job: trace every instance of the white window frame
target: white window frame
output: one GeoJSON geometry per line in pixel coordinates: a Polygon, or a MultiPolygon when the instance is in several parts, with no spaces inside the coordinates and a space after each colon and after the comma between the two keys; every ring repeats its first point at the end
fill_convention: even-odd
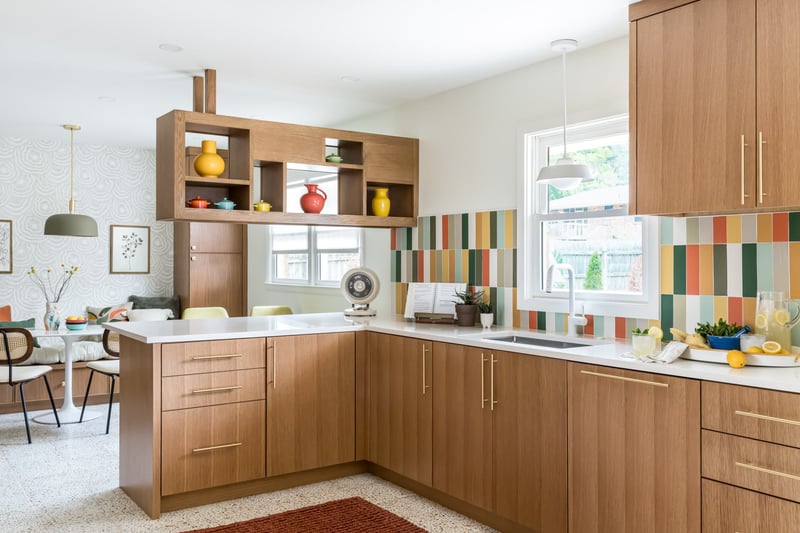
{"type": "Polygon", "coordinates": [[[317,245],[316,226],[305,226],[307,233],[306,240],[308,248],[292,250],[281,250],[281,254],[299,253],[308,254],[309,260],[308,276],[306,280],[276,278],[276,266],[272,243],[272,226],[270,226],[267,236],[267,266],[266,270],[268,274],[266,283],[284,286],[303,286],[336,288],[340,287],[340,282],[324,281],[319,279],[320,267],[320,254],[332,252],[357,252],[359,259],[359,265],[364,263],[364,231],[360,228],[349,228],[357,230],[358,242],[357,248],[343,249],[319,249],[317,245]]]}
{"type": "MultiPolygon", "coordinates": [[[[542,286],[541,236],[540,221],[546,220],[579,218],[573,214],[541,216],[537,202],[546,202],[546,186],[534,184],[540,167],[548,163],[546,149],[557,138],[561,144],[563,128],[535,131],[531,128],[521,128],[519,136],[519,169],[517,214],[518,218],[517,239],[518,256],[517,273],[517,309],[568,313],[568,294],[566,290],[545,292],[542,286]]],[[[579,290],[576,286],[576,312],[600,316],[616,316],[647,319],[658,319],[660,304],[659,281],[659,229],[658,218],[642,216],[643,241],[642,246],[642,295],[579,290]]],[[[628,115],[619,115],[603,119],[590,121],[567,126],[568,144],[597,137],[628,132],[628,115]]],[[[593,216],[628,216],[627,208],[601,212],[593,216]]],[[[587,218],[588,213],[583,213],[580,218],[587,218]]]]}

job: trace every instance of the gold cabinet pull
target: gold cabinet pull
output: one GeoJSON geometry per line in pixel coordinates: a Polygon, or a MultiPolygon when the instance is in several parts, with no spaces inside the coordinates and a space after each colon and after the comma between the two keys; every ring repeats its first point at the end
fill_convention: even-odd
{"type": "Polygon", "coordinates": [[[234,354],[211,355],[201,356],[193,356],[192,359],[195,360],[205,360],[222,359],[242,357],[243,354],[238,353],[234,354]]]}
{"type": "Polygon", "coordinates": [[[752,412],[736,410],[733,412],[737,415],[775,422],[796,425],[800,426],[800,421],[793,420],[789,419],[779,418],[752,412]]]}
{"type": "Polygon", "coordinates": [[[276,354],[277,350],[274,344],[270,345],[272,346],[268,346],[268,349],[272,349],[273,355],[273,372],[272,381],[273,389],[277,388],[276,387],[277,367],[277,363],[276,354]]]}
{"type": "Polygon", "coordinates": [[[225,444],[200,448],[196,448],[192,449],[192,453],[198,453],[215,450],[236,447],[240,446],[244,443],[240,442],[225,444]]]}
{"type": "Polygon", "coordinates": [[[749,463],[744,463],[736,461],[735,465],[739,467],[756,471],[769,474],[786,478],[796,481],[800,481],[800,476],[770,469],[749,463]]]}
{"type": "Polygon", "coordinates": [[[740,149],[741,155],[740,160],[741,166],[740,170],[741,180],[741,197],[740,202],[743,207],[745,204],[745,200],[748,195],[745,194],[745,177],[746,173],[745,158],[745,148],[748,146],[745,141],[745,136],[746,135],[742,134],[740,140],[740,149]]]}
{"type": "Polygon", "coordinates": [[[427,346],[424,342],[422,345],[422,394],[426,396],[426,390],[432,386],[427,385],[426,374],[426,353],[428,350],[427,346]]]}
{"type": "Polygon", "coordinates": [[[215,392],[222,392],[235,390],[242,389],[244,386],[229,386],[225,387],[222,387],[203,389],[192,390],[192,394],[208,393],[215,392]]]}
{"type": "Polygon", "coordinates": [[[655,386],[666,388],[670,386],[666,383],[658,382],[633,378],[626,377],[607,374],[583,370],[581,370],[582,375],[583,374],[612,379],[655,386]]]}
{"type": "Polygon", "coordinates": [[[485,356],[483,352],[481,352],[481,401],[482,399],[481,408],[483,409],[485,408],[485,404],[488,400],[485,394],[485,363],[489,360],[485,356]]]}
{"type": "Polygon", "coordinates": [[[499,360],[495,359],[493,352],[491,355],[491,361],[490,382],[491,380],[490,391],[491,399],[490,408],[493,412],[494,406],[499,402],[495,400],[495,388],[494,369],[496,364],[499,360]]]}
{"type": "Polygon", "coordinates": [[[759,204],[763,204],[765,194],[763,187],[763,145],[766,143],[763,139],[763,132],[759,131],[758,136],[758,190],[759,204]]]}

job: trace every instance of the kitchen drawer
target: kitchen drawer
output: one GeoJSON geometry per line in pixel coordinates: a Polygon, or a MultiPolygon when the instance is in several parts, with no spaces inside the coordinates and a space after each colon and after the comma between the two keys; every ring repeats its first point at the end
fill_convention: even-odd
{"type": "Polygon", "coordinates": [[[162,376],[182,375],[254,368],[263,368],[265,364],[265,338],[254,338],[252,339],[242,339],[194,342],[166,344],[162,345],[162,376]]]}
{"type": "Polygon", "coordinates": [[[708,382],[702,382],[702,427],[708,429],[744,436],[800,448],[800,394],[788,393],[756,388],[708,382]]]}
{"type": "Polygon", "coordinates": [[[162,411],[190,408],[265,399],[265,372],[263,368],[246,370],[197,374],[192,374],[184,376],[171,376],[162,378],[162,411]]]}
{"type": "Polygon", "coordinates": [[[161,492],[163,496],[261,478],[265,477],[265,401],[255,401],[189,409],[169,411],[162,414],[162,463],[161,492]]]}
{"type": "Polygon", "coordinates": [[[703,479],[702,484],[702,533],[730,533],[734,532],[749,533],[775,533],[796,531],[800,520],[800,505],[788,501],[709,480],[703,479]]]}
{"type": "Polygon", "coordinates": [[[800,501],[800,450],[791,447],[783,446],[707,430],[702,430],[701,442],[702,450],[702,476],[745,488],[795,501],[800,501]]]}

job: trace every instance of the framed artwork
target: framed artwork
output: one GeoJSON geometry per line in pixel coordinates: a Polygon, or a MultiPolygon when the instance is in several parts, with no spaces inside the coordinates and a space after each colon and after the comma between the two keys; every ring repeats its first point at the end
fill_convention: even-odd
{"type": "Polygon", "coordinates": [[[134,226],[110,225],[110,274],[150,274],[150,226],[134,226]]]}
{"type": "Polygon", "coordinates": [[[0,273],[12,273],[12,220],[0,220],[0,273]]]}

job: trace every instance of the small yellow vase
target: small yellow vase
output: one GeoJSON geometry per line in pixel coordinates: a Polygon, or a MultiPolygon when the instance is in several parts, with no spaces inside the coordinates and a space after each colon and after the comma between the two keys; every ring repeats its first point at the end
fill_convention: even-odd
{"type": "Polygon", "coordinates": [[[217,152],[216,145],[216,141],[210,140],[202,140],[202,153],[195,159],[194,166],[196,171],[200,176],[210,178],[217,178],[223,173],[225,166],[224,160],[217,152]]]}
{"type": "Polygon", "coordinates": [[[390,210],[390,200],[387,195],[388,191],[388,188],[376,188],[374,197],[372,200],[372,209],[373,215],[381,217],[388,217],[390,210]]]}

